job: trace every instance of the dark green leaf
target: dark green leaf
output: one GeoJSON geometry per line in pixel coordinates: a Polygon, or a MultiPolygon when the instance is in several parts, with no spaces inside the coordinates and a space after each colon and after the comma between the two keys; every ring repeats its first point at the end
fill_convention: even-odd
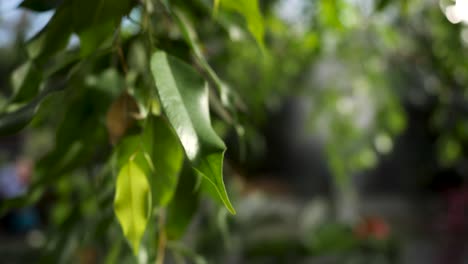
{"type": "Polygon", "coordinates": [[[53,59],[53,63],[52,63],[46,68],[45,68],[43,72],[44,78],[48,78],[55,75],[56,76],[64,73],[67,72],[76,65],[79,61],[80,57],[78,52],[74,51],[67,51],[57,54],[53,59]]]}
{"type": "Polygon", "coordinates": [[[0,135],[8,135],[13,134],[17,132],[26,126],[32,119],[37,110],[38,106],[37,100],[27,105],[14,112],[5,114],[0,116],[0,135]]]}
{"type": "Polygon", "coordinates": [[[203,67],[204,71],[208,74],[215,84],[218,89],[223,105],[227,107],[231,107],[229,100],[229,91],[226,86],[211,67],[206,60],[203,54],[199,45],[195,30],[193,28],[186,17],[182,12],[174,11],[174,16],[179,27],[184,37],[185,41],[189,44],[199,63],[203,67]]]}
{"type": "Polygon", "coordinates": [[[66,84],[57,84],[39,94],[36,98],[26,105],[15,111],[3,114],[0,115],[0,135],[4,135],[13,134],[17,132],[26,126],[32,120],[34,116],[41,104],[44,99],[50,94],[64,89],[66,84]]]}
{"type": "Polygon", "coordinates": [[[113,34],[111,33],[115,32],[116,24],[111,21],[103,22],[91,27],[90,28],[79,33],[80,41],[80,54],[83,56],[87,56],[91,54],[98,49],[110,46],[111,44],[113,34]]]}
{"type": "Polygon", "coordinates": [[[36,96],[39,91],[40,84],[42,79],[42,74],[37,68],[32,61],[28,61],[22,65],[12,73],[11,77],[11,81],[13,89],[13,94],[11,102],[22,102],[27,101],[31,99],[36,96]]]}
{"type": "Polygon", "coordinates": [[[163,52],[155,52],[151,59],[151,69],[155,80],[161,103],[170,123],[176,132],[185,150],[186,155],[192,163],[195,170],[215,187],[221,199],[230,212],[234,214],[235,211],[230,202],[224,185],[222,173],[222,167],[224,152],[226,148],[223,142],[212,128],[209,114],[208,91],[207,83],[201,78],[193,68],[176,58],[169,56],[163,52]]]}
{"type": "Polygon", "coordinates": [[[194,215],[198,208],[199,200],[199,193],[194,191],[197,179],[197,177],[194,173],[189,164],[185,164],[183,167],[174,197],[168,206],[167,211],[166,231],[169,239],[174,240],[180,239],[191,222],[194,215]]]}
{"type": "Polygon", "coordinates": [[[39,160],[36,167],[39,173],[35,179],[43,184],[48,184],[60,177],[79,167],[89,163],[92,159],[96,163],[96,152],[101,150],[107,139],[107,135],[104,124],[101,123],[101,119],[105,112],[110,100],[109,96],[101,90],[85,87],[80,81],[81,76],[70,80],[70,87],[68,95],[65,99],[66,101],[62,106],[61,115],[56,114],[57,118],[61,118],[56,131],[54,148],[39,160]],[[85,133],[76,133],[76,131],[88,131],[85,133]],[[80,92],[71,96],[70,93],[72,92],[80,92]]]}
{"type": "Polygon", "coordinates": [[[27,49],[29,57],[41,63],[45,62],[48,58],[66,47],[67,44],[72,32],[71,24],[69,20],[72,12],[70,5],[67,3],[60,6],[44,29],[39,32],[27,45],[27,49]]]}
{"type": "Polygon", "coordinates": [[[169,203],[173,196],[176,188],[180,172],[184,158],[183,150],[176,136],[165,120],[161,117],[157,117],[149,115],[145,129],[143,133],[143,147],[146,153],[148,153],[152,162],[152,166],[154,170],[152,177],[153,187],[153,198],[156,205],[165,206],[169,203]]]}
{"type": "Polygon", "coordinates": [[[390,2],[389,0],[377,0],[375,9],[378,11],[382,11],[383,10],[387,7],[390,2]]]}
{"type": "Polygon", "coordinates": [[[1,205],[0,208],[0,217],[2,217],[12,209],[16,208],[20,208],[34,204],[40,199],[43,193],[43,189],[41,188],[35,188],[35,186],[31,186],[26,194],[22,196],[14,198],[3,200],[1,205]]]}
{"type": "MultiPolygon", "coordinates": [[[[127,163],[131,156],[136,154],[137,152],[142,151],[141,144],[141,138],[139,134],[135,134],[137,135],[130,135],[123,138],[116,147],[115,151],[117,164],[118,167],[122,167],[127,163]]],[[[145,168],[142,168],[142,164],[138,164],[142,169],[146,172],[145,168]]]]}
{"type": "Polygon", "coordinates": [[[81,54],[85,56],[89,55],[104,44],[109,44],[109,40],[112,36],[120,22],[123,15],[127,14],[131,9],[133,1],[129,0],[72,0],[72,23],[74,31],[80,36],[81,54]]]}
{"type": "Polygon", "coordinates": [[[21,7],[26,8],[35,11],[41,12],[46,11],[57,8],[63,1],[64,0],[25,0],[18,6],[21,7]]]}

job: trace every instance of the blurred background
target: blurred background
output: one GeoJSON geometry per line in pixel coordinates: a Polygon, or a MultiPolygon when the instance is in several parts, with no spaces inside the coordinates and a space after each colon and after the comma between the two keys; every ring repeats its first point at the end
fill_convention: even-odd
{"type": "MultiPolygon", "coordinates": [[[[182,239],[168,244],[167,263],[358,263],[448,264],[468,263],[468,0],[259,0],[265,24],[265,48],[263,52],[244,28],[225,22],[238,17],[220,16],[221,30],[206,10],[211,1],[198,0],[183,4],[191,13],[207,60],[225,82],[242,98],[244,111],[237,116],[241,125],[234,128],[227,126],[214,112],[213,125],[226,142],[225,180],[238,215],[232,216],[205,198],[199,201],[182,239]]],[[[152,254],[143,250],[137,259],[132,258],[111,209],[104,206],[112,200],[113,188],[105,176],[114,172],[105,157],[110,147],[106,138],[106,128],[89,124],[101,123],[107,109],[97,106],[115,96],[116,92],[104,93],[105,86],[122,87],[129,83],[114,67],[103,67],[73,84],[96,87],[93,92],[67,97],[61,94],[54,96],[43,105],[30,125],[20,133],[0,138],[0,202],[2,209],[0,232],[0,263],[148,263],[152,254]],[[48,175],[47,188],[33,180],[35,175],[48,175]],[[64,128],[73,134],[64,137],[59,130],[73,119],[78,123],[64,128]],[[81,113],[73,106],[88,105],[81,113]],[[11,210],[15,202],[22,205],[11,210]]],[[[55,11],[38,12],[19,7],[20,0],[0,0],[0,106],[3,110],[24,72],[34,81],[36,72],[21,64],[27,57],[26,42],[46,25],[55,11]]],[[[130,40],[140,29],[137,23],[142,11],[136,8],[122,21],[122,30],[130,40]]],[[[123,46],[130,68],[143,56],[136,41],[123,46]]],[[[180,43],[180,33],[169,34],[169,48],[184,55],[187,46],[180,43]]],[[[80,45],[78,37],[71,35],[66,49],[72,51],[80,45]]],[[[190,207],[192,201],[180,201],[190,207]]]]}

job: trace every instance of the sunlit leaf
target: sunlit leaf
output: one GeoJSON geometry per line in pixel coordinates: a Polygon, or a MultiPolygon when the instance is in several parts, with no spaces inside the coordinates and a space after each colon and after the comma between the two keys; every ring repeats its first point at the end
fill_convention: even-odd
{"type": "Polygon", "coordinates": [[[124,234],[131,244],[134,254],[137,255],[139,250],[140,242],[146,228],[150,212],[150,202],[151,198],[150,187],[146,176],[142,170],[133,160],[130,160],[121,168],[117,178],[114,205],[115,212],[122,228],[124,234]]]}
{"type": "Polygon", "coordinates": [[[327,1],[323,1],[319,2],[320,17],[319,15],[319,17],[324,26],[337,29],[339,29],[342,27],[342,23],[339,18],[341,9],[340,8],[340,1],[338,0],[329,0],[327,1]]]}
{"type": "Polygon", "coordinates": [[[236,213],[230,202],[224,185],[222,173],[222,166],[225,147],[223,142],[212,128],[209,113],[208,90],[207,83],[197,73],[194,69],[182,61],[163,52],[155,52],[151,59],[151,69],[154,77],[161,102],[162,107],[170,123],[176,132],[183,146],[188,159],[192,162],[194,169],[215,187],[221,199],[231,213],[236,213]]]}
{"type": "Polygon", "coordinates": [[[214,0],[213,5],[213,15],[216,16],[218,11],[219,7],[220,0],[214,0]]]}

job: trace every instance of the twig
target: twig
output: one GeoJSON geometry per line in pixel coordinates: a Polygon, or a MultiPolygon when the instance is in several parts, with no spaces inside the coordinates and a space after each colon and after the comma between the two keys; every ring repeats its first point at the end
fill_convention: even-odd
{"type": "Polygon", "coordinates": [[[158,252],[156,262],[156,264],[163,264],[165,255],[166,245],[167,239],[165,227],[165,212],[163,209],[160,213],[159,220],[159,235],[158,252]]]}
{"type": "Polygon", "coordinates": [[[117,50],[118,56],[122,66],[123,72],[124,70],[125,76],[128,72],[128,69],[125,59],[122,49],[120,45],[120,40],[119,43],[117,46],[117,50]]]}

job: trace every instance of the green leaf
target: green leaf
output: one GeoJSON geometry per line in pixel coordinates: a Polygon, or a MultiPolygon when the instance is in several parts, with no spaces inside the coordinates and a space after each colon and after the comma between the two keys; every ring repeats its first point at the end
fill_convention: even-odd
{"type": "Polygon", "coordinates": [[[131,244],[134,254],[137,255],[139,250],[139,246],[143,235],[147,225],[150,212],[150,204],[151,198],[150,187],[146,176],[143,171],[133,160],[130,160],[121,168],[117,178],[116,187],[116,191],[114,203],[114,210],[122,228],[124,234],[131,244]]]}
{"type": "Polygon", "coordinates": [[[13,112],[1,115],[0,116],[0,135],[8,135],[13,134],[17,132],[26,126],[32,119],[37,111],[38,107],[37,102],[33,102],[13,112]]]}
{"type": "Polygon", "coordinates": [[[442,136],[442,137],[438,139],[437,145],[437,149],[438,159],[440,164],[445,167],[451,166],[460,158],[462,151],[462,146],[458,141],[456,138],[454,138],[447,136],[442,136]]]}
{"type": "MultiPolygon", "coordinates": [[[[127,163],[131,156],[135,155],[138,152],[142,150],[140,147],[141,143],[141,139],[140,135],[136,134],[137,135],[130,135],[126,136],[120,141],[116,147],[114,152],[116,155],[116,159],[117,165],[118,167],[122,167],[127,163]]],[[[145,168],[141,165],[143,164],[138,164],[142,169],[146,172],[145,168]]],[[[138,159],[134,158],[133,161],[138,163],[138,159]]]]}
{"type": "Polygon", "coordinates": [[[37,68],[32,61],[28,61],[22,65],[12,73],[11,77],[11,81],[13,90],[12,102],[20,102],[27,101],[31,99],[36,96],[39,91],[39,89],[42,78],[41,72],[37,68]]]}
{"type": "Polygon", "coordinates": [[[324,27],[328,27],[336,29],[341,29],[343,25],[342,24],[339,17],[340,17],[340,12],[342,9],[340,5],[341,2],[338,0],[330,0],[326,1],[321,1],[319,4],[320,16],[320,20],[324,27]]]}
{"type": "Polygon", "coordinates": [[[59,120],[57,124],[56,132],[54,136],[55,140],[53,149],[38,161],[36,168],[39,173],[35,179],[45,184],[49,184],[58,178],[69,173],[79,167],[84,166],[92,161],[97,162],[96,152],[101,152],[107,140],[107,133],[104,125],[99,125],[111,100],[109,94],[99,89],[86,86],[83,83],[82,76],[78,76],[69,80],[69,93],[64,98],[60,109],[60,113],[55,113],[55,118],[59,120]],[[86,131],[86,133],[76,133],[77,130],[86,131]]]}
{"type": "Polygon", "coordinates": [[[225,147],[223,142],[212,128],[210,118],[209,111],[208,90],[207,83],[197,73],[194,69],[182,61],[178,59],[168,55],[164,52],[156,52],[152,55],[151,62],[151,68],[153,76],[155,80],[161,103],[169,122],[173,127],[181,142],[187,156],[196,171],[212,184],[216,189],[220,198],[231,213],[235,214],[235,211],[230,202],[224,185],[222,173],[222,165],[225,147]]]}
{"type": "Polygon", "coordinates": [[[173,14],[176,21],[181,31],[186,42],[188,43],[200,65],[213,81],[218,89],[223,105],[227,107],[231,107],[229,100],[230,89],[229,91],[226,86],[211,67],[206,60],[201,50],[196,33],[193,27],[190,22],[183,13],[177,10],[173,10],[173,14]]]}
{"type": "Polygon", "coordinates": [[[219,6],[220,0],[214,0],[213,7],[213,16],[215,16],[216,18],[219,8],[219,6]]]}
{"type": "Polygon", "coordinates": [[[220,0],[220,6],[226,9],[235,11],[241,14],[245,18],[247,25],[248,29],[254,37],[263,52],[265,52],[264,35],[264,24],[263,17],[260,11],[258,0],[220,0]]]}
{"type": "Polygon", "coordinates": [[[377,0],[376,4],[375,5],[375,10],[378,11],[382,11],[387,7],[390,2],[389,0],[377,0]]]}
{"type": "Polygon", "coordinates": [[[80,57],[78,52],[72,50],[70,51],[65,51],[58,54],[53,58],[53,63],[46,65],[48,66],[43,69],[43,75],[44,79],[49,78],[55,76],[62,76],[71,69],[77,65],[80,61],[79,62],[80,57]]]}
{"type": "Polygon", "coordinates": [[[170,202],[176,189],[180,171],[182,167],[184,158],[183,150],[176,136],[163,118],[149,115],[145,129],[143,133],[143,148],[150,158],[152,162],[152,166],[154,170],[152,177],[153,187],[153,200],[156,205],[165,206],[170,202]]]}
{"type": "Polygon", "coordinates": [[[113,37],[113,34],[120,23],[122,16],[128,13],[132,6],[133,1],[129,0],[72,0],[72,23],[74,31],[79,35],[81,48],[80,52],[84,56],[89,55],[104,44],[110,44],[109,39],[113,37]]]}
{"type": "Polygon", "coordinates": [[[0,206],[0,217],[4,216],[13,209],[18,208],[23,208],[37,203],[42,196],[44,192],[43,188],[38,187],[34,186],[30,186],[28,192],[25,194],[21,196],[13,198],[3,200],[1,205],[0,206]]]}
{"type": "Polygon", "coordinates": [[[199,193],[194,191],[197,179],[197,177],[187,162],[182,169],[181,174],[173,200],[169,204],[167,208],[167,214],[166,229],[167,235],[170,240],[179,240],[184,234],[198,208],[200,198],[199,193]]]}
{"type": "Polygon", "coordinates": [[[67,1],[67,4],[60,5],[55,12],[55,13],[44,29],[41,30],[27,45],[27,50],[29,57],[41,63],[45,62],[49,57],[55,54],[59,51],[65,48],[72,33],[72,28],[69,20],[71,15],[71,8],[67,1]]]}
{"type": "Polygon", "coordinates": [[[43,100],[44,100],[52,93],[65,89],[65,83],[61,84],[56,84],[40,93],[37,97],[27,104],[15,111],[2,114],[0,114],[0,135],[4,135],[13,134],[17,132],[26,126],[33,119],[41,104],[43,100]]]}
{"type": "Polygon", "coordinates": [[[35,11],[41,12],[50,10],[55,8],[64,0],[25,0],[18,6],[20,7],[29,9],[35,11]]]}
{"type": "Polygon", "coordinates": [[[230,124],[234,121],[232,117],[236,115],[234,107],[238,107],[241,109],[247,108],[237,92],[229,88],[229,86],[220,79],[214,70],[209,64],[202,53],[196,32],[194,29],[193,24],[184,13],[176,9],[172,9],[172,14],[178,26],[181,31],[185,41],[189,44],[197,60],[198,64],[209,78],[218,90],[221,101],[219,104],[217,97],[210,97],[213,109],[223,120],[230,124]],[[223,105],[229,111],[224,111],[223,105]]]}

